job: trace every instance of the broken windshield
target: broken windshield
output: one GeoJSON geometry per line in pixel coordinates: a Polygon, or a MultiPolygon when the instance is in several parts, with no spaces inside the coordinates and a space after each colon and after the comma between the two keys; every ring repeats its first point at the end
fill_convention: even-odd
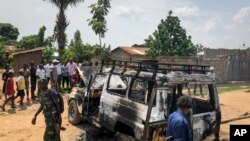
{"type": "Polygon", "coordinates": [[[168,115],[177,110],[177,101],[180,96],[185,95],[189,95],[192,97],[193,101],[193,113],[196,114],[210,112],[214,111],[216,106],[215,98],[214,94],[216,93],[212,84],[203,84],[197,83],[195,84],[168,84],[163,87],[164,86],[158,87],[156,88],[156,92],[155,103],[157,104],[153,104],[151,116],[150,121],[158,121],[165,120],[169,116],[168,115]]]}

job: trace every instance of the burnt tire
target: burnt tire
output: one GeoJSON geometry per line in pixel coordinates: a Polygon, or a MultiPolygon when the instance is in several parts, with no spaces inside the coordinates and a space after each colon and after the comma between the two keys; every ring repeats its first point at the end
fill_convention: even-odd
{"type": "Polygon", "coordinates": [[[80,123],[81,119],[81,117],[77,107],[77,104],[75,100],[71,100],[69,104],[68,113],[68,120],[71,124],[75,125],[80,123]]]}

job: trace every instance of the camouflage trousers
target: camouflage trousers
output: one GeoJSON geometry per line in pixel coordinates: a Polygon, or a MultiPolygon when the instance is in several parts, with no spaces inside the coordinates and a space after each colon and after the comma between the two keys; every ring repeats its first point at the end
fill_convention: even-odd
{"type": "Polygon", "coordinates": [[[58,131],[60,130],[59,127],[58,126],[54,126],[53,124],[46,124],[46,127],[43,139],[45,141],[60,141],[60,136],[58,131]],[[57,129],[56,130],[57,127],[59,128],[57,129]]]}

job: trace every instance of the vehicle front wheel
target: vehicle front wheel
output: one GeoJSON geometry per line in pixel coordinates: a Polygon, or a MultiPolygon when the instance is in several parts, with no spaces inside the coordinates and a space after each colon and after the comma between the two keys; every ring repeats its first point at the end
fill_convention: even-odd
{"type": "Polygon", "coordinates": [[[77,104],[75,100],[71,100],[69,104],[68,113],[68,119],[71,124],[75,125],[80,123],[81,119],[81,117],[77,107],[77,104]]]}

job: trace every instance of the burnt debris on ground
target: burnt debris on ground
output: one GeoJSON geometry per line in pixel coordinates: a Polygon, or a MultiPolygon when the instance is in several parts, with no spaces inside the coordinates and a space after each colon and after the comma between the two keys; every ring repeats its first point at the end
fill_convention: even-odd
{"type": "Polygon", "coordinates": [[[92,126],[88,124],[86,124],[81,126],[84,126],[81,132],[80,133],[79,137],[75,140],[77,141],[114,141],[114,135],[113,133],[101,128],[97,128],[92,126]]]}

